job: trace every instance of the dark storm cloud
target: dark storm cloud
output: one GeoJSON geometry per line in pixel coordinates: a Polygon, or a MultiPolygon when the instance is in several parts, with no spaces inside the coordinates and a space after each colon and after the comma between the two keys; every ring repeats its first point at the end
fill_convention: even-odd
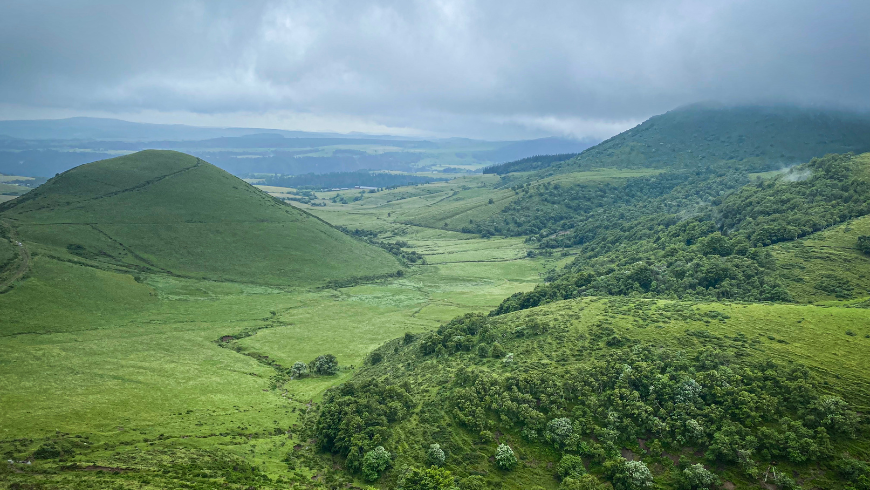
{"type": "Polygon", "coordinates": [[[699,101],[746,102],[772,101],[835,106],[864,110],[870,108],[870,10],[869,1],[651,1],[591,2],[432,1],[262,2],[179,1],[103,2],[69,0],[61,2],[5,2],[0,9],[0,104],[26,112],[51,109],[130,114],[145,110],[153,114],[192,114],[225,122],[244,112],[246,123],[276,121],[276,113],[341,126],[343,121],[454,134],[494,137],[554,133],[604,136],[632,123],[682,104],[699,101]]]}

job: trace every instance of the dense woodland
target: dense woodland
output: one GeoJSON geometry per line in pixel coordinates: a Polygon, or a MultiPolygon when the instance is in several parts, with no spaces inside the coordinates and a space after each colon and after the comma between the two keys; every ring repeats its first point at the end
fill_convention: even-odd
{"type": "MultiPolygon", "coordinates": [[[[749,481],[764,479],[784,489],[800,488],[792,474],[781,467],[800,469],[820,465],[859,489],[869,488],[870,468],[863,462],[843,455],[842,448],[867,432],[865,419],[838,396],[828,394],[821,380],[801,365],[763,360],[752,354],[759,342],[742,335],[721,337],[704,330],[687,330],[679,348],[641,342],[603,317],[586,333],[577,333],[562,319],[532,316],[504,320],[473,314],[455,319],[429,335],[408,336],[379,350],[370,367],[356,379],[328,392],[313,430],[322,450],[344,456],[348,471],[404,489],[489,489],[494,483],[485,469],[490,464],[507,473],[518,463],[515,452],[526,459],[546,454],[560,462],[551,470],[563,489],[594,489],[606,481],[619,490],[653,488],[652,463],[666,473],[665,487],[689,489],[713,488],[723,483],[716,472],[749,481]],[[622,448],[633,448],[645,456],[644,461],[622,448]],[[400,458],[389,451],[405,447],[400,458]],[[682,448],[693,447],[690,457],[682,448]]],[[[725,322],[726,318],[674,304],[659,311],[668,318],[725,322]]],[[[614,301],[607,311],[636,314],[638,305],[614,301]]]]}
{"type": "Polygon", "coordinates": [[[764,247],[779,242],[793,240],[853,218],[870,214],[870,182],[866,165],[851,155],[830,155],[796,167],[775,178],[747,184],[732,192],[726,192],[727,187],[743,180],[735,174],[716,174],[694,180],[689,178],[665,194],[667,179],[636,179],[621,189],[611,186],[605,189],[543,189],[538,193],[542,199],[558,194],[568,204],[579,202],[578,206],[599,205],[578,215],[564,214],[565,220],[557,225],[567,229],[554,234],[551,227],[529,238],[543,248],[573,246],[579,253],[570,266],[530,293],[519,293],[507,299],[495,312],[502,313],[586,294],[631,295],[636,294],[678,298],[733,299],[756,301],[788,301],[790,296],[772,277],[777,265],[764,247]],[[608,196],[624,196],[632,205],[617,203],[607,208],[608,196]],[[578,195],[598,196],[600,200],[574,198],[578,195]]]}

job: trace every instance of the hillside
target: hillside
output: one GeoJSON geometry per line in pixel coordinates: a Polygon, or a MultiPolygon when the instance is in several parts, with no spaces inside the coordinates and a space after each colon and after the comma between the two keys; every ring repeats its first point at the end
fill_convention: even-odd
{"type": "Polygon", "coordinates": [[[223,171],[197,158],[177,152],[152,150],[80,166],[61,174],[24,196],[0,206],[0,218],[11,224],[25,243],[39,254],[60,260],[111,270],[156,273],[216,280],[278,285],[313,285],[330,280],[395,273],[401,266],[395,258],[382,250],[347,236],[321,220],[277,200],[223,171]]]}
{"type": "MultiPolygon", "coordinates": [[[[836,295],[840,300],[867,295],[865,272],[870,266],[870,258],[858,250],[858,231],[852,231],[852,220],[870,215],[870,153],[859,155],[831,155],[808,162],[773,178],[748,184],[729,194],[711,192],[709,204],[697,204],[690,215],[673,200],[674,193],[661,197],[641,195],[636,206],[624,204],[607,207],[577,219],[575,229],[542,239],[541,247],[574,246],[577,253],[571,264],[551,276],[552,282],[540,286],[533,292],[516,294],[502,303],[499,312],[516,311],[552,301],[586,295],[644,295],[659,297],[754,301],[817,301],[836,295]],[[840,236],[838,244],[842,249],[835,260],[832,252],[814,253],[802,244],[823,241],[834,232],[818,233],[836,225],[849,230],[846,237],[840,236]],[[793,241],[803,237],[810,237],[792,245],[793,241]],[[815,272],[804,275],[803,270],[815,272]]],[[[709,191],[702,186],[684,186],[685,191],[709,191]]],[[[864,230],[863,224],[855,224],[855,230],[864,230]]]]}
{"type": "Polygon", "coordinates": [[[517,194],[510,204],[484,220],[468,223],[461,231],[490,235],[521,236],[537,235],[537,240],[572,231],[590,214],[615,209],[620,220],[653,214],[681,212],[685,216],[696,214],[716,198],[748,184],[762,173],[783,171],[793,166],[827,154],[870,151],[870,116],[830,111],[802,109],[795,107],[725,107],[697,105],[681,108],[653,118],[594,147],[571,159],[529,159],[490,168],[490,172],[503,174],[500,186],[512,188],[517,194]],[[579,175],[595,169],[642,169],[662,172],[655,177],[632,179],[621,184],[596,188],[580,185],[553,185],[549,180],[558,175],[579,175]]]}
{"type": "MultiPolygon", "coordinates": [[[[725,304],[703,304],[611,298],[587,298],[556,303],[529,311],[494,317],[467,314],[430,333],[395,340],[378,349],[352,381],[328,393],[313,431],[320,449],[342,456],[345,468],[378,481],[380,488],[396,488],[400,481],[458,478],[460,489],[505,488],[551,488],[594,489],[607,480],[617,489],[646,488],[646,480],[662,488],[755,488],[764,480],[783,488],[859,488],[870,471],[860,460],[869,457],[867,424],[859,413],[868,407],[870,379],[859,361],[870,354],[867,309],[725,304]],[[393,457],[389,470],[373,472],[368,453],[382,445],[393,457]],[[497,456],[500,443],[510,447],[515,459],[497,456]],[[443,470],[421,471],[433,463],[443,470]],[[434,455],[430,445],[440,445],[434,455]]],[[[451,488],[420,485],[403,488],[451,488]]]]}
{"type": "MultiPolygon", "coordinates": [[[[579,169],[641,167],[677,169],[717,165],[754,171],[776,170],[830,153],[870,152],[870,116],[822,109],[809,109],[787,106],[722,106],[707,104],[695,104],[670,111],[654,117],[587,150],[570,160],[546,162],[554,172],[575,171],[579,169]]],[[[525,165],[503,164],[513,172],[536,170],[543,166],[537,160],[529,159],[525,165]]],[[[492,168],[493,173],[501,173],[497,166],[492,168]]]]}

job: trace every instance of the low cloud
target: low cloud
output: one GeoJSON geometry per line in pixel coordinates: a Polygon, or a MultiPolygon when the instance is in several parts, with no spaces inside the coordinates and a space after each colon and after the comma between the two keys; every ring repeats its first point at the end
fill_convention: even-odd
{"type": "Polygon", "coordinates": [[[870,2],[785,0],[751,1],[626,0],[617,2],[421,1],[298,2],[294,1],[99,1],[29,2],[5,2],[0,24],[0,108],[18,108],[0,114],[4,118],[46,114],[113,114],[141,120],[283,127],[399,131],[410,133],[494,138],[557,135],[607,137],[653,115],[687,103],[712,100],[735,103],[771,101],[870,110],[870,2]]]}

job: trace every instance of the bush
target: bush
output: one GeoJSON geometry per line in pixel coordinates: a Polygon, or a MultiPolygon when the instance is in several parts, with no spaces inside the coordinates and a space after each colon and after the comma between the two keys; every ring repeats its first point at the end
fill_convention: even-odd
{"type": "Polygon", "coordinates": [[[403,475],[399,482],[398,490],[458,490],[456,486],[451,472],[447,470],[435,467],[425,469],[412,468],[403,475]]]}
{"type": "Polygon", "coordinates": [[[870,236],[858,236],[858,249],[862,252],[866,254],[870,254],[870,236]]]}
{"type": "Polygon", "coordinates": [[[503,348],[500,343],[496,342],[492,345],[491,353],[491,357],[499,359],[499,358],[503,358],[505,354],[505,352],[503,348]]]}
{"type": "Polygon", "coordinates": [[[568,454],[564,455],[557,466],[557,472],[562,479],[571,478],[575,479],[583,476],[586,472],[582,459],[578,456],[568,454]]]}
{"type": "Polygon", "coordinates": [[[597,490],[605,488],[594,476],[588,474],[577,477],[569,477],[564,479],[560,485],[559,490],[597,490]]]}
{"type": "Polygon", "coordinates": [[[684,469],[680,474],[678,478],[678,488],[686,490],[709,490],[713,487],[718,486],[720,482],[718,477],[706,469],[700,464],[694,464],[684,469]]]}
{"type": "Polygon", "coordinates": [[[653,488],[653,476],[647,465],[640,461],[627,461],[621,458],[617,460],[612,460],[605,463],[605,470],[612,482],[615,490],[639,490],[653,488]]]}
{"type": "Polygon", "coordinates": [[[482,358],[486,358],[490,356],[490,350],[486,344],[479,344],[477,348],[477,355],[482,358]]]}
{"type": "Polygon", "coordinates": [[[317,357],[311,364],[311,371],[317,374],[324,375],[335,375],[338,371],[338,363],[334,355],[330,354],[326,354],[317,357]]]}
{"type": "Polygon", "coordinates": [[[495,456],[496,465],[501,469],[506,470],[511,470],[518,464],[518,460],[512,449],[507,444],[500,444],[497,449],[495,456]]]}
{"type": "Polygon", "coordinates": [[[441,449],[439,444],[435,443],[430,445],[429,449],[427,451],[427,461],[429,465],[434,466],[442,466],[446,460],[445,452],[441,449]]]}
{"type": "Polygon", "coordinates": [[[308,365],[300,361],[296,361],[290,369],[290,374],[292,378],[297,379],[307,376],[309,372],[308,365]]]}
{"type": "Polygon", "coordinates": [[[570,438],[573,433],[572,421],[568,418],[563,417],[551,420],[547,425],[546,436],[549,441],[561,447],[570,438]]]}
{"type": "Polygon", "coordinates": [[[374,352],[369,356],[369,361],[371,365],[375,365],[383,361],[383,356],[384,355],[379,352],[374,352]]]}
{"type": "Polygon", "coordinates": [[[378,446],[374,449],[366,453],[363,459],[362,468],[362,474],[365,480],[371,482],[377,480],[382,472],[390,466],[392,458],[391,452],[386,451],[382,446],[378,446]]]}

